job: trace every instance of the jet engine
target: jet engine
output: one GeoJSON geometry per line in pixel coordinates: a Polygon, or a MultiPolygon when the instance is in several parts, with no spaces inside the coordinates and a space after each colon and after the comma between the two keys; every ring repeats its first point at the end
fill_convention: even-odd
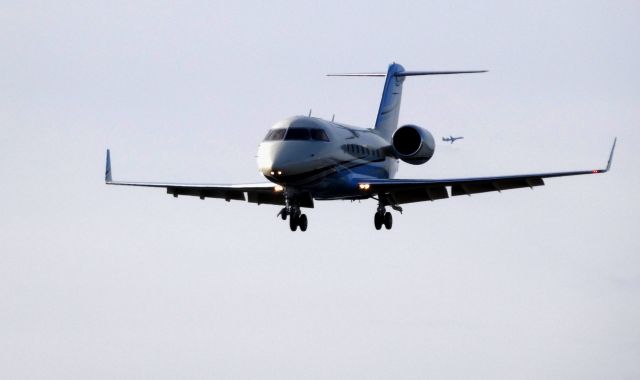
{"type": "Polygon", "coordinates": [[[425,163],[433,156],[435,149],[435,142],[433,137],[429,131],[415,125],[404,125],[396,130],[392,137],[392,144],[396,156],[405,162],[415,165],[419,165],[425,163]]]}

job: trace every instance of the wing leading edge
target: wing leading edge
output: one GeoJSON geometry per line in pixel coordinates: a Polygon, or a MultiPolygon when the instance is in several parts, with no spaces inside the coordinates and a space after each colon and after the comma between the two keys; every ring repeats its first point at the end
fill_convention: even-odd
{"type": "MultiPolygon", "coordinates": [[[[283,189],[279,186],[272,183],[240,184],[227,184],[187,183],[120,181],[113,181],[112,176],[110,150],[107,148],[106,158],[105,183],[109,185],[130,186],[161,188],[165,188],[167,192],[175,197],[179,195],[196,196],[201,199],[210,198],[214,198],[225,199],[226,201],[237,200],[260,204],[269,204],[284,205],[285,201],[282,193],[283,189]]],[[[304,207],[314,207],[312,205],[304,207]]]]}
{"type": "Polygon", "coordinates": [[[545,173],[486,177],[457,178],[453,179],[375,179],[363,181],[357,185],[365,192],[390,196],[395,203],[399,204],[448,198],[447,186],[451,188],[451,196],[468,195],[485,192],[498,191],[538,186],[544,186],[544,178],[548,178],[589,174],[605,173],[610,170],[617,139],[614,139],[607,164],[605,169],[545,173]]]}

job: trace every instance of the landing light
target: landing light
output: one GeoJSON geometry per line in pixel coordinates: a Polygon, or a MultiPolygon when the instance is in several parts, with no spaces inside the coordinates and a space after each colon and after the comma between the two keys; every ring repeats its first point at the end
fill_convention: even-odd
{"type": "Polygon", "coordinates": [[[284,187],[280,185],[275,185],[274,187],[274,191],[277,192],[282,192],[284,189],[284,187]]]}
{"type": "Polygon", "coordinates": [[[370,186],[371,185],[366,183],[362,183],[358,185],[359,189],[362,190],[369,190],[370,186]]]}
{"type": "Polygon", "coordinates": [[[282,171],[278,171],[277,173],[278,175],[282,175],[282,171]]]}
{"type": "Polygon", "coordinates": [[[270,174],[273,175],[276,173],[273,171],[271,171],[270,174]]]}

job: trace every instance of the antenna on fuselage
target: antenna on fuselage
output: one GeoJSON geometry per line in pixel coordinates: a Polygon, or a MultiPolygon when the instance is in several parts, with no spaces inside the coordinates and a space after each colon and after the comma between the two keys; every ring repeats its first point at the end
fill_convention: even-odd
{"type": "Polygon", "coordinates": [[[308,117],[311,117],[312,111],[311,107],[308,114],[308,117]]]}
{"type": "Polygon", "coordinates": [[[335,114],[333,114],[332,117],[331,122],[334,122],[335,116],[335,114]]]}

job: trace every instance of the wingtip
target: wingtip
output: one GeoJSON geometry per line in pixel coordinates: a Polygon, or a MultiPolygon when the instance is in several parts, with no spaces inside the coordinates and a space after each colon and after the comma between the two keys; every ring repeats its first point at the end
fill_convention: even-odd
{"type": "Polygon", "coordinates": [[[110,149],[106,149],[106,159],[105,178],[105,183],[107,183],[107,184],[112,182],[111,159],[110,161],[110,149]]]}
{"type": "Polygon", "coordinates": [[[617,141],[617,137],[615,137],[614,140],[610,153],[606,169],[605,171],[609,171],[611,167],[614,153],[617,141]]]}

